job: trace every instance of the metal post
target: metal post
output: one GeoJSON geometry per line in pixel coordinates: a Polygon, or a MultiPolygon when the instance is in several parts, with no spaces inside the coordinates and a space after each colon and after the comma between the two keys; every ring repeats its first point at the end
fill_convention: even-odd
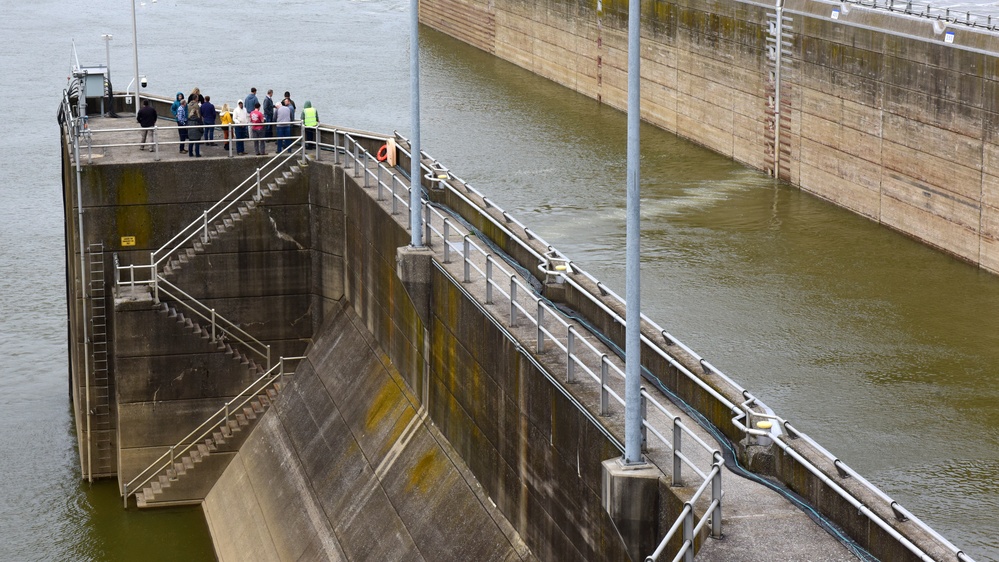
{"type": "Polygon", "coordinates": [[[216,311],[213,307],[211,310],[211,340],[213,343],[216,342],[216,311]]]}
{"type": "Polygon", "coordinates": [[[376,201],[384,201],[383,192],[383,183],[381,178],[383,166],[379,163],[376,167],[376,176],[377,194],[376,201]]]}
{"type": "Polygon", "coordinates": [[[150,252],[150,269],[151,279],[153,286],[153,290],[154,302],[159,302],[158,293],[158,277],[156,269],[155,254],[154,252],[150,252]]]}
{"type": "Polygon", "coordinates": [[[410,0],[410,69],[411,85],[410,90],[412,135],[410,141],[411,164],[410,169],[410,216],[411,246],[420,247],[424,246],[421,236],[419,205],[421,198],[421,163],[420,128],[419,31],[419,0],[410,0]]]}
{"type": "Polygon", "coordinates": [[[315,128],[315,159],[317,162],[320,160],[320,156],[321,136],[322,132],[318,125],[315,128]]]}
{"type": "Polygon", "coordinates": [[[365,150],[364,155],[364,165],[362,169],[363,180],[363,187],[366,189],[370,187],[369,182],[370,176],[369,169],[370,159],[369,152],[365,150]]]}
{"type": "Polygon", "coordinates": [[[640,154],[639,130],[640,122],[640,22],[641,0],[633,0],[629,2],[628,53],[628,102],[627,125],[627,215],[626,238],[626,373],[625,396],[625,464],[634,464],[643,462],[641,451],[642,431],[640,372],[641,353],[640,340],[640,154]]]}
{"type": "Polygon", "coordinates": [[[712,481],[712,500],[717,501],[717,505],[714,510],[711,516],[711,537],[718,539],[722,538],[722,515],[721,511],[722,491],[722,481],[721,483],[722,474],[721,467],[723,459],[717,458],[717,453],[714,465],[715,471],[712,481]]]}
{"type": "Polygon", "coordinates": [[[158,140],[158,126],[153,126],[152,136],[154,148],[154,161],[160,161],[159,147],[158,140]]]}
{"type": "Polygon", "coordinates": [[[394,215],[398,214],[397,206],[398,202],[398,198],[396,195],[395,184],[396,186],[397,176],[393,175],[392,178],[391,191],[392,207],[391,214],[394,215]]]}
{"type": "Polygon", "coordinates": [[[129,494],[128,489],[128,485],[126,482],[123,486],[123,500],[124,506],[127,510],[128,504],[128,498],[129,494]]]}
{"type": "Polygon", "coordinates": [[[353,158],[352,162],[353,172],[353,177],[357,178],[357,174],[359,166],[359,147],[356,141],[354,141],[353,148],[353,158]]]}
{"type": "Polygon", "coordinates": [[[683,540],[687,548],[684,554],[683,562],[694,562],[693,512],[693,506],[689,504],[686,504],[687,509],[682,526],[683,540]]]}
{"type": "Polygon", "coordinates": [[[567,365],[566,382],[569,383],[574,382],[575,358],[574,359],[575,337],[575,333],[573,325],[569,325],[567,329],[567,365]]]}
{"type": "Polygon", "coordinates": [[[680,417],[673,418],[673,448],[672,461],[673,459],[672,481],[671,485],[675,487],[682,486],[682,461],[680,455],[682,448],[682,429],[680,417]]]}
{"type": "Polygon", "coordinates": [[[646,452],[648,450],[647,427],[646,425],[648,401],[645,391],[645,387],[641,387],[640,403],[641,423],[641,448],[642,452],[646,452]]]}
{"type": "Polygon", "coordinates": [[[517,294],[517,285],[515,275],[511,273],[510,278],[510,326],[513,327],[516,325],[516,314],[517,308],[516,304],[517,294]]]}
{"type": "Polygon", "coordinates": [[[270,344],[266,344],[266,351],[267,367],[268,371],[272,366],[271,359],[271,348],[270,344]]]}
{"type": "Polygon", "coordinates": [[[228,400],[225,404],[224,409],[224,410],[225,421],[227,425],[230,415],[230,403],[228,400]]]}
{"type": "Polygon", "coordinates": [[[431,205],[427,204],[424,206],[425,212],[424,222],[425,226],[425,233],[423,241],[425,245],[430,245],[432,242],[432,233],[431,226],[432,210],[431,205]]]}
{"type": "Polygon", "coordinates": [[[446,264],[450,263],[450,225],[449,220],[446,216],[443,220],[443,233],[444,259],[444,263],[446,264]]]}
{"type": "Polygon", "coordinates": [[[256,195],[261,198],[261,190],[260,173],[260,169],[258,166],[256,169],[256,195]]]}
{"type": "Polygon", "coordinates": [[[544,320],[544,308],[540,299],[537,303],[537,352],[541,354],[544,350],[544,330],[543,326],[544,320]]]}
{"type": "Polygon", "coordinates": [[[486,304],[493,304],[492,295],[492,276],[493,264],[491,255],[486,255],[486,304]]]}
{"type": "Polygon", "coordinates": [[[207,209],[203,213],[203,233],[202,242],[207,242],[208,238],[208,230],[207,209]]]}
{"type": "Polygon", "coordinates": [[[170,451],[170,458],[171,468],[175,461],[175,446],[170,446],[169,453],[170,451]]]}
{"type": "Polygon", "coordinates": [[[464,276],[464,282],[469,284],[470,280],[470,263],[469,259],[470,249],[470,240],[468,235],[465,235],[463,239],[463,254],[464,276]]]}
{"type": "Polygon", "coordinates": [[[135,0],[132,0],[132,5],[131,9],[132,15],[133,54],[134,83],[136,87],[134,104],[136,117],[138,116],[139,108],[139,97],[140,79],[138,67],[137,42],[137,32],[136,19],[135,0]]]}
{"type": "Polygon", "coordinates": [[[607,387],[607,382],[609,371],[608,355],[604,354],[601,357],[601,367],[600,382],[601,386],[600,393],[600,416],[606,416],[609,414],[609,393],[607,387]]]}

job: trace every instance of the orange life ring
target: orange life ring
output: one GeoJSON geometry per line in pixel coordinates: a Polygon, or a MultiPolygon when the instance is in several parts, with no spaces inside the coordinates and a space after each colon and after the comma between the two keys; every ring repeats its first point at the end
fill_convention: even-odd
{"type": "Polygon", "coordinates": [[[378,151],[376,157],[379,162],[385,161],[388,157],[388,147],[385,143],[378,151]]]}

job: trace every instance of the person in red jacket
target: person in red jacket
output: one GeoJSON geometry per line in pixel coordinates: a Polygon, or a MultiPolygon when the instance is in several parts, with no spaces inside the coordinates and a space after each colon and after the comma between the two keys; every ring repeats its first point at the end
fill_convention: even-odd
{"type": "Polygon", "coordinates": [[[253,140],[256,155],[265,155],[264,125],[265,119],[263,112],[260,110],[261,104],[256,102],[253,110],[249,115],[249,119],[251,124],[251,137],[253,140]]]}

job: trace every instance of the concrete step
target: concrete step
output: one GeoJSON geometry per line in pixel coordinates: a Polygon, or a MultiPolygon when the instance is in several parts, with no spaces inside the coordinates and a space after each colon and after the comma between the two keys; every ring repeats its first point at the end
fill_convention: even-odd
{"type": "Polygon", "coordinates": [[[158,481],[152,481],[147,489],[150,489],[154,495],[162,493],[162,487],[158,481]]]}
{"type": "Polygon", "coordinates": [[[289,170],[294,174],[298,175],[297,174],[301,173],[302,169],[302,167],[307,166],[307,162],[306,164],[301,164],[301,167],[296,165],[292,165],[289,170]]]}
{"type": "Polygon", "coordinates": [[[145,508],[147,504],[146,503],[144,495],[141,493],[135,495],[137,507],[140,508],[145,508]]]}
{"type": "Polygon", "coordinates": [[[184,460],[179,461],[174,463],[174,470],[176,475],[178,476],[186,474],[187,468],[186,464],[182,462],[184,460]]]}
{"type": "Polygon", "coordinates": [[[235,416],[237,422],[240,427],[249,425],[249,423],[245,415],[241,414],[237,414],[235,416]]]}
{"type": "Polygon", "coordinates": [[[225,437],[221,430],[212,433],[212,440],[216,445],[220,445],[225,443],[225,437]]]}
{"type": "Polygon", "coordinates": [[[277,390],[272,388],[268,388],[266,392],[268,397],[272,402],[276,399],[278,395],[278,391],[277,390]]]}
{"type": "Polygon", "coordinates": [[[182,457],[181,461],[186,470],[190,470],[194,468],[194,463],[193,459],[189,456],[185,456],[183,457],[182,457]]]}
{"type": "Polygon", "coordinates": [[[249,402],[250,406],[256,414],[261,414],[267,409],[259,402],[258,398],[249,402]]]}
{"type": "Polygon", "coordinates": [[[227,422],[220,427],[220,432],[224,438],[228,439],[232,437],[232,429],[227,422]]]}
{"type": "Polygon", "coordinates": [[[208,457],[211,453],[207,445],[203,443],[199,443],[197,446],[197,450],[201,458],[208,457]]]}
{"type": "Polygon", "coordinates": [[[247,406],[243,408],[243,414],[247,420],[255,420],[257,417],[256,413],[252,407],[247,406]]]}
{"type": "Polygon", "coordinates": [[[195,463],[199,463],[202,461],[202,457],[201,453],[197,450],[191,450],[187,456],[195,463]]]}
{"type": "Polygon", "coordinates": [[[204,251],[204,245],[201,241],[197,241],[193,244],[193,248],[196,253],[200,253],[204,251]]]}
{"type": "Polygon", "coordinates": [[[233,220],[230,218],[225,218],[224,220],[223,218],[223,223],[226,229],[232,228],[233,224],[233,220]]]}
{"type": "Polygon", "coordinates": [[[246,207],[241,205],[237,207],[237,211],[240,215],[244,217],[248,216],[250,212],[246,207]]]}
{"type": "Polygon", "coordinates": [[[176,468],[168,468],[166,472],[166,476],[169,480],[173,481],[177,480],[178,474],[179,474],[176,468]]]}
{"type": "Polygon", "coordinates": [[[151,488],[147,487],[142,490],[141,495],[146,502],[151,501],[155,499],[155,494],[151,488]]]}
{"type": "Polygon", "coordinates": [[[272,404],[271,399],[265,394],[257,395],[257,399],[264,408],[269,408],[272,404]]]}
{"type": "Polygon", "coordinates": [[[168,476],[164,474],[165,475],[159,475],[158,479],[161,489],[170,487],[170,480],[168,476]]]}
{"type": "Polygon", "coordinates": [[[217,452],[218,448],[215,441],[212,439],[206,439],[205,441],[205,445],[210,453],[217,452]]]}

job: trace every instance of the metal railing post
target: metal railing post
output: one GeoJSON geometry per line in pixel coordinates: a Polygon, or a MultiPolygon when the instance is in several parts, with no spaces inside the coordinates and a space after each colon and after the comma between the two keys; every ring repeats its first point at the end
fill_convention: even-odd
{"type": "Polygon", "coordinates": [[[425,229],[424,243],[427,247],[431,245],[432,233],[431,223],[432,213],[432,209],[429,204],[424,204],[425,214],[425,221],[424,219],[425,229]]]}
{"type": "Polygon", "coordinates": [[[171,468],[172,468],[175,462],[175,445],[171,445],[169,449],[170,455],[170,462],[171,468]]]}
{"type": "Polygon", "coordinates": [[[365,151],[364,154],[364,166],[362,174],[364,179],[363,184],[364,189],[370,188],[369,183],[370,174],[368,169],[370,161],[369,158],[369,152],[365,151]]]}
{"type": "Polygon", "coordinates": [[[259,198],[261,195],[261,190],[260,173],[260,169],[258,166],[256,169],[256,194],[259,198]]]}
{"type": "Polygon", "coordinates": [[[322,131],[318,125],[315,128],[315,159],[317,162],[320,160],[320,156],[321,150],[320,151],[321,141],[321,137],[322,131]]]}
{"type": "Polygon", "coordinates": [[[154,302],[159,302],[158,291],[158,276],[155,263],[154,257],[154,253],[150,252],[150,269],[151,279],[153,287],[154,302]]]}
{"type": "Polygon", "coordinates": [[[391,188],[392,200],[392,204],[391,215],[397,215],[398,213],[397,204],[398,206],[398,198],[396,195],[396,183],[398,180],[397,176],[393,173],[392,180],[391,188]]]}
{"type": "Polygon", "coordinates": [[[267,367],[268,371],[272,366],[271,357],[271,345],[267,343],[266,347],[266,351],[267,367]]]}
{"type": "Polygon", "coordinates": [[[224,411],[224,421],[227,426],[229,420],[230,414],[230,401],[226,401],[228,402],[225,402],[224,411]]]}
{"type": "Polygon", "coordinates": [[[605,416],[609,415],[609,394],[607,385],[607,381],[609,373],[609,362],[607,354],[602,354],[601,359],[601,367],[600,382],[601,386],[600,393],[600,415],[605,416]]]}
{"type": "Polygon", "coordinates": [[[673,431],[672,476],[672,486],[677,487],[682,486],[682,460],[680,455],[682,448],[682,428],[680,424],[680,417],[673,418],[673,431]]]}
{"type": "Polygon", "coordinates": [[[640,389],[640,418],[641,422],[640,426],[641,444],[641,451],[645,453],[648,449],[647,430],[646,422],[647,424],[647,415],[648,399],[646,395],[646,390],[643,385],[640,389]]]}
{"type": "Polygon", "coordinates": [[[722,484],[721,480],[722,476],[721,466],[723,461],[716,458],[714,465],[715,470],[712,480],[712,498],[717,504],[711,516],[711,536],[714,538],[722,538],[722,515],[721,511],[722,491],[722,484]]]}
{"type": "Polygon", "coordinates": [[[443,235],[444,257],[444,263],[449,265],[450,261],[450,246],[449,242],[450,238],[450,225],[449,221],[446,216],[443,220],[443,235]]]}
{"type": "Polygon", "coordinates": [[[384,201],[383,190],[384,183],[381,178],[383,166],[379,163],[376,167],[376,182],[377,190],[376,201],[384,201]]]}
{"type": "Polygon", "coordinates": [[[694,516],[693,511],[693,505],[687,504],[687,508],[682,527],[683,536],[683,540],[687,548],[683,558],[684,562],[694,562],[694,553],[693,520],[694,516]]]}
{"type": "Polygon", "coordinates": [[[152,135],[154,155],[154,161],[160,161],[160,149],[158,141],[158,129],[155,125],[153,128],[152,135]]]}
{"type": "Polygon", "coordinates": [[[353,170],[353,177],[358,177],[358,173],[360,165],[359,150],[359,146],[355,139],[353,146],[353,160],[352,164],[353,170]]]}
{"type": "Polygon", "coordinates": [[[575,358],[574,360],[575,338],[575,331],[573,326],[569,325],[567,329],[567,365],[566,382],[569,383],[574,382],[575,358]]]}
{"type": "Polygon", "coordinates": [[[492,293],[492,277],[493,263],[491,255],[486,255],[486,299],[485,304],[493,304],[492,293]]]}
{"type": "Polygon", "coordinates": [[[216,311],[213,307],[211,310],[211,342],[216,343],[216,311]]]}
{"type": "Polygon", "coordinates": [[[541,354],[544,350],[544,307],[541,301],[537,300],[537,352],[541,354]]]}
{"type": "Polygon", "coordinates": [[[469,258],[470,250],[470,240],[468,235],[465,235],[463,241],[463,247],[464,283],[470,283],[470,262],[469,258]]]}
{"type": "Polygon", "coordinates": [[[128,485],[126,482],[123,486],[123,498],[124,508],[126,508],[127,510],[128,504],[128,498],[129,494],[128,489],[128,485]]]}
{"type": "Polygon", "coordinates": [[[208,238],[208,212],[206,209],[203,213],[203,233],[202,242],[207,242],[208,238]]]}
{"type": "Polygon", "coordinates": [[[515,275],[511,273],[510,278],[510,323],[511,327],[516,327],[516,314],[517,308],[516,304],[517,294],[517,285],[515,275]]]}

